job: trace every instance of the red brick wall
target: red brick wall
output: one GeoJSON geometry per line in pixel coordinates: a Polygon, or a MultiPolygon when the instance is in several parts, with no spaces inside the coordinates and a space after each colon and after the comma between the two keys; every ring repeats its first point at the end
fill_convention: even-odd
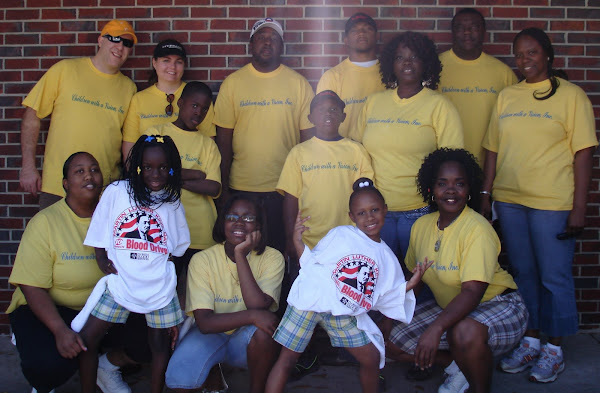
{"type": "MultiPolygon", "coordinates": [[[[597,120],[600,116],[600,0],[3,0],[0,12],[0,199],[0,310],[6,310],[12,291],[7,281],[23,229],[31,216],[37,211],[36,199],[19,191],[18,172],[20,164],[19,132],[22,100],[48,67],[64,57],[94,55],[98,30],[109,19],[120,18],[132,21],[140,41],[124,69],[143,89],[154,44],[165,37],[173,37],[185,44],[190,55],[190,63],[184,79],[208,81],[215,90],[227,75],[247,62],[247,45],[249,29],[257,18],[271,16],[281,21],[285,30],[285,63],[305,75],[314,86],[323,72],[343,60],[345,49],[341,42],[345,19],[358,10],[374,16],[378,22],[382,43],[397,31],[410,29],[427,32],[438,44],[440,50],[448,49],[450,40],[450,19],[457,9],[467,6],[476,6],[487,17],[488,39],[485,50],[512,64],[511,43],[516,32],[528,26],[537,26],[551,33],[557,54],[557,65],[566,69],[572,80],[586,90],[594,105],[597,120]]],[[[588,228],[578,245],[573,272],[576,278],[578,304],[582,329],[600,329],[600,158],[596,154],[588,210],[588,228]]],[[[0,333],[8,333],[8,317],[0,314],[0,333]]],[[[38,151],[40,159],[43,152],[42,145],[38,151]]]]}

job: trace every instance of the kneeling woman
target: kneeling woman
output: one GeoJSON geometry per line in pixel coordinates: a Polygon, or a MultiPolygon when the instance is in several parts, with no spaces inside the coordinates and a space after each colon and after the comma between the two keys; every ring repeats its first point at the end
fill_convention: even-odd
{"type": "Polygon", "coordinates": [[[264,392],[267,376],[276,359],[279,347],[271,337],[278,325],[278,320],[274,313],[278,307],[284,268],[283,256],[276,250],[266,246],[266,222],[263,210],[256,202],[240,194],[233,196],[219,213],[213,231],[213,237],[219,244],[194,255],[189,265],[186,304],[186,312],[195,317],[196,324],[182,340],[170,360],[166,375],[166,385],[177,392],[200,388],[204,383],[210,370],[215,364],[223,362],[237,367],[250,368],[250,384],[249,391],[255,393],[264,392]]]}
{"type": "Polygon", "coordinates": [[[413,269],[418,262],[434,261],[433,266],[423,275],[423,280],[431,289],[436,298],[417,305],[412,322],[408,325],[398,322],[392,328],[386,356],[400,360],[410,360],[423,369],[431,367],[435,362],[446,365],[452,361],[446,369],[448,377],[438,392],[463,392],[471,385],[470,393],[490,392],[493,361],[493,356],[506,352],[519,342],[527,326],[528,314],[512,277],[499,266],[497,258],[500,251],[500,242],[494,230],[486,219],[467,205],[478,206],[483,174],[473,156],[465,150],[439,149],[426,157],[417,178],[419,192],[435,211],[419,219],[412,228],[409,247],[405,261],[408,269],[413,269]]]}

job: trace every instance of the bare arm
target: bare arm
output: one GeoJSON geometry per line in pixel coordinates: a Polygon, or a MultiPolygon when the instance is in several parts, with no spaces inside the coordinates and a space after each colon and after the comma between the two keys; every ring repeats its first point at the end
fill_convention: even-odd
{"type": "Polygon", "coordinates": [[[484,181],[482,191],[486,191],[490,194],[481,194],[481,200],[480,213],[490,221],[492,217],[491,212],[491,195],[492,188],[496,173],[497,153],[485,149],[484,174],[484,181]]]}
{"type": "Polygon", "coordinates": [[[24,285],[19,285],[22,291],[30,308],[36,317],[51,331],[55,338],[57,348],[61,356],[71,359],[76,357],[82,351],[87,350],[81,337],[69,327],[65,323],[59,314],[55,304],[51,298],[47,290],[42,288],[24,285]]]}
{"type": "Polygon", "coordinates": [[[216,143],[221,155],[221,162],[220,166],[221,172],[221,180],[222,192],[221,199],[224,203],[229,197],[229,179],[231,167],[233,159],[233,148],[232,144],[233,140],[233,129],[224,128],[217,126],[216,143]]]}
{"type": "Polygon", "coordinates": [[[195,193],[207,195],[211,197],[216,197],[220,193],[221,185],[217,181],[211,180],[206,180],[206,173],[201,170],[187,169],[182,169],[182,179],[183,181],[182,188],[195,193]]]}
{"type": "Polygon", "coordinates": [[[472,311],[478,306],[488,286],[488,283],[476,281],[469,281],[461,283],[461,291],[446,307],[436,319],[425,331],[419,339],[415,353],[415,364],[422,368],[432,367],[442,334],[457,323],[465,318],[472,311]]]}
{"type": "Polygon", "coordinates": [[[108,258],[106,250],[102,248],[94,248],[98,267],[99,267],[101,271],[105,274],[118,274],[117,270],[112,261],[108,258]]]}
{"type": "Polygon", "coordinates": [[[27,106],[22,118],[21,129],[21,147],[22,159],[20,175],[20,185],[23,190],[36,196],[41,190],[42,180],[36,165],[36,151],[40,130],[41,122],[37,115],[37,111],[27,106]]]}
{"type": "Polygon", "coordinates": [[[216,313],[212,310],[206,309],[198,309],[193,311],[196,323],[199,329],[203,334],[218,333],[226,332],[235,329],[248,325],[254,325],[268,334],[272,335],[277,327],[278,320],[275,314],[266,310],[247,310],[230,313],[216,313]]]}
{"type": "Polygon", "coordinates": [[[294,233],[294,229],[295,223],[299,208],[298,203],[298,198],[286,192],[284,196],[283,205],[283,222],[285,230],[286,240],[285,251],[287,257],[296,261],[298,258],[294,244],[293,237],[294,233]]]}
{"type": "Polygon", "coordinates": [[[257,283],[255,278],[248,263],[247,256],[258,244],[261,238],[260,231],[257,230],[247,235],[246,240],[235,247],[234,254],[242,296],[245,304],[248,309],[261,309],[266,310],[271,306],[274,301],[272,297],[264,293],[257,283]]]}
{"type": "Polygon", "coordinates": [[[591,177],[593,153],[596,148],[590,147],[576,152],[574,160],[574,189],[573,208],[570,213],[568,218],[566,231],[576,235],[583,230],[585,223],[585,213],[587,201],[587,196],[591,177]]]}
{"type": "Polygon", "coordinates": [[[123,164],[125,165],[129,156],[131,149],[135,143],[126,141],[123,140],[122,145],[122,152],[123,164]]]}

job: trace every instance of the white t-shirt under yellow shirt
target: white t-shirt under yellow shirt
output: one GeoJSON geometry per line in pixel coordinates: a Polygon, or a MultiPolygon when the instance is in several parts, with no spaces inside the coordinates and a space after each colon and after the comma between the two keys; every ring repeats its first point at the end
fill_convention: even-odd
{"type": "MultiPolygon", "coordinates": [[[[167,123],[171,123],[178,119],[179,113],[178,101],[186,84],[187,83],[183,82],[180,86],[174,93],[174,99],[172,103],[173,108],[173,112],[171,116],[167,116],[165,110],[168,104],[166,98],[166,94],[153,85],[134,95],[131,102],[127,116],[123,125],[123,140],[129,142],[135,143],[142,134],[146,134],[147,128],[167,123]]],[[[216,134],[215,127],[213,123],[214,113],[212,103],[204,119],[197,127],[200,132],[209,137],[214,137],[216,134]]]]}
{"type": "Polygon", "coordinates": [[[485,156],[483,147],[481,145],[488,126],[491,113],[500,91],[506,87],[514,84],[518,81],[512,69],[499,60],[482,52],[479,58],[472,60],[462,60],[451,49],[438,56],[443,66],[437,91],[448,97],[457,109],[462,121],[464,133],[465,149],[472,153],[479,161],[480,166],[483,166],[485,156]]]}
{"type": "Polygon", "coordinates": [[[61,196],[65,195],[62,185],[62,170],[64,162],[73,152],[84,151],[90,153],[97,159],[106,185],[120,177],[122,135],[121,130],[132,97],[136,91],[136,86],[129,78],[119,72],[115,74],[105,74],[95,68],[90,58],[74,58],[60,61],[52,66],[37,83],[22,104],[35,110],[38,118],[42,119],[51,114],[51,120],[45,149],[42,178],[42,191],[48,193],[61,196]]]}
{"type": "Polygon", "coordinates": [[[373,171],[368,154],[362,145],[346,138],[336,141],[327,141],[314,137],[293,148],[288,155],[277,186],[277,190],[282,193],[287,192],[298,199],[298,206],[303,216],[312,216],[307,224],[311,229],[303,233],[303,241],[311,248],[315,247],[321,238],[334,227],[342,225],[352,225],[348,212],[348,203],[352,190],[353,182],[362,177],[373,178],[373,171]]]}
{"type": "Polygon", "coordinates": [[[383,195],[390,211],[407,211],[427,206],[418,192],[415,179],[425,157],[440,147],[463,148],[463,133],[460,118],[456,109],[447,97],[424,87],[419,93],[407,99],[399,98],[395,89],[391,89],[371,95],[368,99],[356,125],[351,134],[352,139],[362,142],[371,157],[375,176],[374,183],[383,195]]]}
{"type": "Polygon", "coordinates": [[[439,212],[435,212],[419,218],[412,227],[409,247],[405,260],[406,267],[411,270],[420,262],[424,262],[425,258],[435,263],[425,272],[422,279],[431,289],[439,306],[445,308],[461,291],[462,282],[473,281],[485,282],[489,284],[480,302],[485,302],[502,293],[508,288],[517,289],[514,279],[498,264],[498,256],[500,252],[500,242],[496,233],[493,228],[484,217],[466,206],[454,222],[443,230],[441,236],[437,226],[439,212]],[[435,252],[435,244],[439,237],[441,241],[439,251],[435,252]]]}
{"type": "Polygon", "coordinates": [[[318,93],[325,90],[333,90],[345,102],[346,106],[344,110],[346,114],[346,118],[339,128],[339,134],[347,138],[352,127],[356,122],[365,103],[368,96],[374,93],[385,90],[385,86],[381,81],[381,76],[379,72],[379,64],[378,60],[374,65],[368,67],[364,67],[354,64],[347,58],[336,66],[324,73],[318,83],[316,91],[318,93]]]}
{"type": "Polygon", "coordinates": [[[274,191],[287,155],[293,146],[300,142],[299,131],[313,127],[308,118],[313,93],[312,88],[304,77],[284,65],[269,73],[261,73],[254,68],[251,63],[227,77],[222,85],[216,102],[214,124],[224,128],[233,129],[233,160],[230,173],[229,186],[237,190],[257,192],[269,192],[274,191]]]}
{"type": "MultiPolygon", "coordinates": [[[[170,123],[148,128],[148,133],[170,136],[177,147],[180,155],[183,169],[202,170],[206,175],[206,180],[212,180],[220,183],[220,167],[221,157],[217,147],[213,140],[199,132],[192,132],[183,130],[170,123]]],[[[181,201],[185,209],[185,214],[190,232],[190,248],[203,250],[215,244],[211,234],[217,215],[216,208],[212,197],[182,189],[181,201]]]]}
{"type": "Polygon", "coordinates": [[[573,206],[574,180],[573,163],[575,152],[598,144],[595,133],[595,125],[594,114],[591,103],[583,90],[570,82],[559,78],[560,85],[552,98],[537,101],[533,96],[534,91],[545,92],[551,88],[549,80],[531,84],[524,81],[518,84],[506,88],[500,94],[489,124],[483,147],[497,153],[496,174],[493,186],[494,200],[522,205],[537,209],[562,211],[571,210],[573,206]]]}

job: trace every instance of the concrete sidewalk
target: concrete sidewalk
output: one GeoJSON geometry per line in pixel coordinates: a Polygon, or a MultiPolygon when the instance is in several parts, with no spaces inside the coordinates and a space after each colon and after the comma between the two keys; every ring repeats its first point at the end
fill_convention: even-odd
{"type": "MultiPolygon", "coordinates": [[[[495,372],[493,382],[492,393],[600,393],[600,333],[594,334],[581,334],[565,339],[564,345],[566,368],[556,382],[548,384],[530,383],[527,379],[528,373],[510,374],[495,372]]],[[[310,393],[314,392],[333,393],[360,393],[357,367],[342,367],[322,366],[319,370],[294,383],[288,384],[287,393],[310,393]]],[[[31,389],[21,373],[18,354],[8,336],[0,336],[0,393],[29,393],[31,389]]],[[[443,381],[443,370],[437,369],[430,380],[422,382],[411,382],[404,378],[408,365],[396,363],[387,364],[383,372],[386,379],[386,392],[395,393],[436,393],[438,387],[443,381]]],[[[246,393],[248,376],[245,371],[234,369],[224,369],[225,377],[230,387],[229,393],[246,393]]],[[[139,372],[124,378],[131,385],[134,393],[145,393],[149,391],[149,371],[147,366],[139,372]]],[[[76,374],[68,383],[56,390],[57,393],[79,393],[79,380],[76,374]]]]}

